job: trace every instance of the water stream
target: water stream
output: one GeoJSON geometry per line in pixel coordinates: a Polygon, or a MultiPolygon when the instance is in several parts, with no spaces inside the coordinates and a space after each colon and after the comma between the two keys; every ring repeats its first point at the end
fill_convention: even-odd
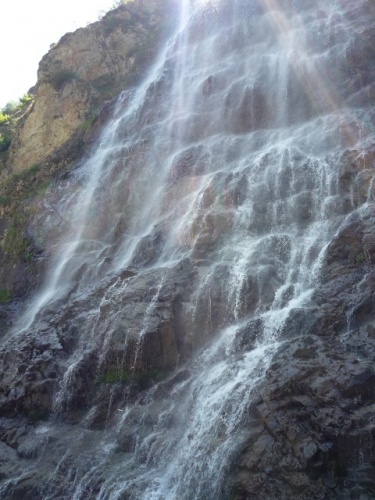
{"type": "Polygon", "coordinates": [[[228,499],[227,473],[247,435],[248,413],[275,352],[282,343],[289,318],[298,310],[307,315],[326,247],[349,215],[338,194],[336,158],[346,148],[363,149],[372,137],[371,118],[346,84],[346,59],[353,31],[352,5],[349,1],[262,0],[182,1],[180,24],[147,77],[128,97],[120,96],[113,118],[102,132],[100,143],[87,161],[72,174],[71,182],[80,188],[69,192],[58,213],[70,222],[45,284],[16,327],[13,335],[28,331],[41,335],[48,320],[69,311],[78,323],[74,352],[65,359],[66,369],[55,395],[54,414],[42,429],[47,436],[67,435],[66,440],[55,453],[57,464],[42,498],[88,499],[228,499]],[[164,381],[155,383],[136,396],[130,396],[125,377],[135,375],[142,358],[143,338],[153,327],[167,291],[186,264],[191,268],[189,286],[184,282],[179,317],[189,341],[190,355],[175,357],[175,365],[164,381]],[[93,424],[99,401],[85,402],[88,406],[78,425],[63,416],[73,410],[83,366],[92,357],[98,377],[105,372],[115,349],[119,389],[104,383],[109,394],[104,428],[97,430],[93,424]],[[137,301],[132,283],[142,283],[137,301]],[[137,352],[127,353],[134,343],[137,352]],[[120,277],[127,270],[129,279],[120,277]]]}

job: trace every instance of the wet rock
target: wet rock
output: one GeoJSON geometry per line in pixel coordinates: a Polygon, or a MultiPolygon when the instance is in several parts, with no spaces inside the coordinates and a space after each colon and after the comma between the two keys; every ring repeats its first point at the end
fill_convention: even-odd
{"type": "Polygon", "coordinates": [[[374,195],[374,187],[373,183],[374,175],[375,153],[372,148],[364,153],[360,153],[355,150],[347,150],[342,156],[339,166],[339,187],[342,193],[349,195],[352,206],[357,207],[369,200],[373,199],[374,195]]]}
{"type": "Polygon", "coordinates": [[[252,88],[248,87],[243,94],[240,85],[233,84],[226,97],[225,106],[226,111],[225,120],[226,125],[233,133],[240,134],[247,133],[254,130],[264,128],[268,126],[270,122],[270,111],[272,107],[269,97],[266,93],[265,89],[258,85],[252,88]]]}
{"type": "MultiPolygon", "coordinates": [[[[281,327],[268,342],[278,342],[278,351],[232,431],[238,446],[223,470],[229,487],[219,491],[222,498],[252,499],[373,498],[375,488],[373,454],[374,431],[375,281],[375,221],[373,201],[374,151],[352,151],[319,162],[288,150],[282,156],[269,152],[260,159],[264,130],[283,135],[285,126],[308,120],[298,132],[304,136],[320,107],[327,115],[327,96],[319,96],[301,60],[286,72],[283,91],[285,110],[278,105],[273,75],[264,70],[250,83],[215,75],[213,67],[196,82],[197,100],[202,112],[166,125],[171,143],[178,142],[178,150],[167,150],[171,145],[156,143],[152,130],[163,112],[164,95],[176,81],[169,72],[179,47],[177,42],[161,77],[148,88],[144,108],[129,126],[124,119],[117,132],[128,142],[138,126],[141,131],[135,145],[122,149],[105,188],[105,174],[95,194],[100,208],[109,197],[116,212],[97,210],[87,224],[70,271],[71,285],[65,296],[47,305],[28,330],[4,341],[0,355],[0,475],[15,479],[4,485],[4,498],[72,498],[78,495],[91,499],[113,493],[112,484],[140,465],[143,471],[166,465],[160,459],[171,441],[196,452],[197,464],[187,463],[187,470],[208,460],[196,438],[201,431],[199,426],[184,433],[199,392],[199,353],[207,354],[219,335],[229,334],[240,321],[233,344],[222,345],[216,357],[227,356],[231,382],[243,368],[240,362],[262,341],[268,313],[292,307],[296,287],[289,282],[275,305],[276,292],[294,270],[289,267],[295,248],[294,241],[309,224],[329,219],[336,235],[319,256],[319,244],[310,250],[309,263],[321,258],[321,273],[312,280],[316,287],[309,304],[294,307],[281,327]],[[144,162],[152,169],[160,169],[159,155],[171,168],[162,213],[180,209],[180,200],[193,195],[196,218],[175,237],[176,255],[190,255],[178,264],[159,265],[173,228],[159,222],[137,246],[130,268],[106,273],[124,250],[122,237],[139,207],[136,200],[147,178],[136,176],[144,162]],[[244,225],[243,238],[232,246],[250,245],[253,237],[262,235],[249,261],[234,277],[232,263],[242,256],[222,245],[233,233],[236,224],[244,225]],[[232,145],[225,154],[209,156],[202,140],[209,137],[227,140],[232,145]],[[320,203],[320,183],[331,191],[323,211],[316,210],[320,203]],[[174,396],[190,393],[183,407],[175,405],[174,396]],[[211,167],[216,170],[211,183],[202,184],[211,167]],[[107,490],[100,488],[108,479],[113,482],[107,490]],[[244,145],[253,141],[252,155],[244,145]],[[209,107],[220,110],[210,116],[209,107]],[[118,182],[126,171],[126,182],[118,182]]],[[[83,104],[91,105],[101,91],[109,96],[122,82],[124,65],[143,64],[125,29],[131,20],[140,40],[149,40],[135,6],[128,3],[98,26],[65,37],[68,53],[60,42],[42,62],[36,102],[17,138],[26,148],[14,153],[15,160],[38,158],[50,150],[26,135],[36,129],[43,142],[67,118],[71,123],[56,138],[55,149],[85,120],[83,104]],[[79,65],[80,51],[73,50],[78,42],[89,52],[84,65],[79,65]],[[49,103],[51,89],[57,98],[52,126],[49,103]],[[75,62],[79,66],[77,76],[63,70],[75,62]],[[107,50],[98,50],[97,29],[101,30],[99,45],[107,50]]],[[[69,199],[81,190],[81,181],[72,174],[62,178],[38,209],[28,233],[37,253],[49,259],[68,225],[69,199]]],[[[310,37],[306,46],[314,58],[331,49],[332,42],[345,39],[340,15],[317,11],[306,3],[309,24],[324,19],[336,29],[325,42],[323,36],[310,37]]],[[[202,15],[187,35],[189,51],[202,37],[215,35],[213,21],[205,29],[202,15]]],[[[232,46],[244,48],[245,28],[231,39],[225,23],[217,51],[225,55],[232,46]]],[[[212,439],[221,447],[235,407],[222,410],[212,439]]],[[[223,13],[211,12],[227,21],[237,8],[250,16],[248,2],[227,2],[223,13]]],[[[137,470],[137,483],[118,495],[137,498],[147,489],[137,470]]],[[[153,27],[159,15],[154,2],[138,2],[153,27]]],[[[94,120],[100,126],[114,109],[112,100],[94,120]]],[[[352,52],[370,51],[367,41],[352,45],[352,52]]],[[[129,106],[129,94],[123,94],[117,104],[124,111],[129,106]]],[[[347,56],[364,78],[364,63],[347,56]]],[[[22,268],[15,267],[16,282],[23,286],[22,268]]],[[[324,115],[312,135],[324,133],[324,115]]],[[[313,147],[310,135],[300,142],[308,149],[313,147]]],[[[363,81],[371,86],[371,67],[363,81]]],[[[278,36],[273,28],[264,43],[278,36]]],[[[266,16],[259,4],[252,12],[266,16]]],[[[294,15],[287,0],[281,6],[294,15]]],[[[94,133],[88,141],[93,146],[98,136],[94,133]]],[[[356,142],[354,131],[347,140],[356,142]]]]}
{"type": "Polygon", "coordinates": [[[17,448],[17,455],[22,459],[34,460],[42,455],[48,443],[52,443],[53,439],[49,438],[49,437],[42,434],[35,434],[30,429],[25,439],[24,438],[17,448]]]}
{"type": "Polygon", "coordinates": [[[31,422],[45,420],[56,413],[71,423],[77,423],[93,401],[98,408],[91,420],[93,428],[104,425],[110,408],[130,400],[138,393],[155,384],[173,370],[188,351],[188,342],[177,326],[175,315],[178,303],[189,290],[184,284],[190,272],[190,267],[187,263],[169,271],[167,276],[160,270],[137,273],[127,271],[105,279],[95,287],[84,292],[78,292],[69,305],[57,302],[45,316],[33,330],[9,339],[3,346],[0,356],[3,372],[0,382],[0,415],[10,417],[22,414],[31,422]],[[86,325],[88,310],[95,306],[100,314],[100,323],[94,319],[92,328],[97,329],[97,334],[93,338],[90,326],[86,325]],[[108,303],[101,299],[110,290],[118,290],[108,303]],[[79,356],[74,353],[78,347],[79,356]],[[113,316],[116,307],[118,312],[113,316]],[[118,387],[112,390],[111,385],[118,387]]]}
{"type": "Polygon", "coordinates": [[[192,176],[204,174],[207,167],[207,164],[209,159],[206,151],[203,145],[192,146],[175,157],[173,161],[169,175],[171,182],[175,182],[185,176],[192,176]]]}
{"type": "Polygon", "coordinates": [[[3,372],[0,383],[0,411],[2,415],[12,415],[21,414],[26,415],[30,412],[35,411],[48,414],[51,410],[54,390],[56,386],[56,378],[61,371],[57,359],[61,354],[62,348],[57,337],[53,335],[47,335],[43,338],[34,338],[25,334],[12,339],[4,346],[0,355],[0,361],[3,372]]]}
{"type": "Polygon", "coordinates": [[[345,346],[344,338],[323,342],[314,336],[291,343],[286,343],[277,355],[268,373],[266,388],[262,392],[263,402],[256,406],[254,415],[258,420],[249,427],[252,437],[242,452],[237,473],[234,477],[236,498],[267,498],[271,491],[274,498],[307,498],[314,491],[321,499],[345,495],[347,484],[355,483],[358,474],[365,474],[367,478],[366,487],[363,482],[361,492],[368,494],[375,485],[371,472],[370,446],[364,445],[363,458],[359,459],[361,444],[372,438],[372,422],[375,418],[373,402],[367,399],[374,394],[374,370],[368,366],[368,356],[374,355],[375,343],[366,343],[363,332],[358,332],[359,337],[363,339],[363,346],[360,352],[345,346]],[[250,471],[265,480],[257,482],[257,494],[250,479],[250,471]],[[367,463],[370,467],[364,473],[362,463],[367,463]]]}

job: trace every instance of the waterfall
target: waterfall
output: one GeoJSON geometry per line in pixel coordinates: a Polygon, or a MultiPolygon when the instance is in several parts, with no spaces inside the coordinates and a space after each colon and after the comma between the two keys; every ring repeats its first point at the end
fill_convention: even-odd
{"type": "MultiPolygon", "coordinates": [[[[307,2],[303,0],[183,0],[179,24],[147,77],[136,89],[120,94],[114,113],[89,157],[61,183],[57,210],[65,223],[45,282],[12,331],[10,342],[41,337],[55,349],[57,367],[49,419],[35,427],[33,440],[38,443],[38,460],[0,488],[2,499],[30,472],[49,459],[48,479],[38,498],[49,499],[226,499],[230,496],[229,472],[248,436],[252,409],[276,353],[286,340],[307,334],[295,317],[309,318],[315,310],[314,293],[321,279],[321,267],[328,245],[356,208],[348,206],[340,194],[337,163],[344,149],[365,150],[374,138],[371,112],[362,104],[363,95],[348,84],[348,51],[356,26],[350,1],[342,0],[307,2]]],[[[48,226],[48,213],[39,216],[38,224],[48,226]]]]}

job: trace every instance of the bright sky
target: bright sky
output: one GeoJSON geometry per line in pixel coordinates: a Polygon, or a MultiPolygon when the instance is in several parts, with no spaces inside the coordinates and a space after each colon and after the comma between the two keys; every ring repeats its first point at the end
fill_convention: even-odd
{"type": "Polygon", "coordinates": [[[2,0],[0,14],[0,108],[12,99],[16,101],[36,83],[38,63],[49,48],[52,43],[56,43],[66,33],[77,29],[89,23],[98,20],[99,14],[109,10],[113,4],[115,0],[2,0]]]}

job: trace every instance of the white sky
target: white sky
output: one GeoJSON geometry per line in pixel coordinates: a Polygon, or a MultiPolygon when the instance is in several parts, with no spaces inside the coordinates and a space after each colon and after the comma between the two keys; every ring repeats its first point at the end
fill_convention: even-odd
{"type": "Polygon", "coordinates": [[[16,101],[36,83],[38,64],[44,54],[48,52],[50,45],[57,42],[65,33],[75,30],[97,20],[101,11],[108,11],[112,6],[115,0],[1,0],[0,17],[0,108],[12,99],[16,101]]]}

